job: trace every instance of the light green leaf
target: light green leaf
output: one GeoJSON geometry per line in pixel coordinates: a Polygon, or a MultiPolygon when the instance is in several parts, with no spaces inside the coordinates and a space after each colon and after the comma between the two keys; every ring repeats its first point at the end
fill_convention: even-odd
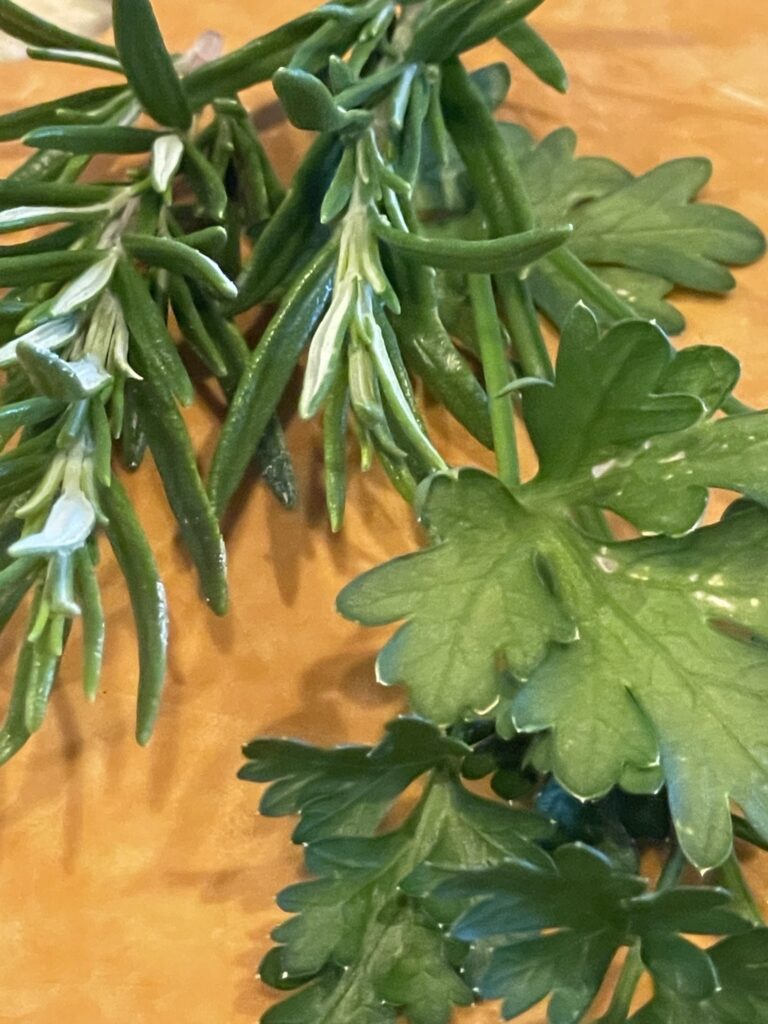
{"type": "Polygon", "coordinates": [[[152,146],[151,177],[153,188],[161,195],[165,194],[178,170],[184,155],[184,142],[178,135],[168,134],[156,139],[152,146]]]}
{"type": "Polygon", "coordinates": [[[615,460],[608,460],[592,469],[592,479],[573,492],[617,512],[646,531],[682,534],[696,524],[707,506],[709,489],[715,487],[738,492],[768,507],[768,412],[759,412],[703,422],[685,431],[647,440],[639,450],[615,460]]]}
{"type": "Polygon", "coordinates": [[[500,661],[521,680],[517,691],[503,699],[496,712],[501,731],[551,731],[551,769],[569,791],[585,799],[600,797],[620,781],[628,770],[643,771],[661,763],[680,841],[689,859],[702,868],[717,865],[729,854],[731,839],[729,797],[740,803],[758,830],[768,835],[768,747],[763,741],[768,672],[764,647],[752,639],[768,635],[768,565],[763,555],[768,537],[768,515],[756,506],[681,539],[653,538],[601,546],[580,536],[568,523],[523,509],[531,489],[522,488],[518,500],[497,481],[475,471],[464,471],[455,479],[440,475],[430,482],[421,513],[435,541],[429,550],[394,561],[361,577],[342,592],[338,605],[346,616],[371,624],[407,620],[379,657],[379,675],[383,682],[408,684],[414,707],[438,720],[453,720],[470,709],[494,706],[501,696],[496,674],[500,661]]]}
{"type": "Polygon", "coordinates": [[[28,343],[36,347],[54,351],[66,347],[78,334],[81,327],[80,319],[75,316],[65,316],[45,323],[21,336],[10,341],[0,347],[0,368],[4,369],[15,364],[18,360],[17,352],[19,344],[28,343]]]}
{"type": "Polygon", "coordinates": [[[734,286],[734,280],[724,264],[742,265],[757,259],[765,250],[765,240],[761,232],[740,214],[722,207],[693,202],[711,175],[711,164],[705,159],[689,158],[669,161],[614,192],[573,211],[574,235],[569,248],[587,264],[617,264],[660,276],[684,286],[704,291],[724,291],[734,286]]]}
{"type": "Polygon", "coordinates": [[[513,671],[524,676],[538,663],[551,641],[566,644],[576,638],[575,626],[543,584],[535,553],[523,540],[531,525],[525,512],[494,478],[472,470],[462,472],[456,481],[445,475],[432,479],[420,516],[435,542],[427,551],[405,556],[360,576],[340,593],[337,604],[343,616],[372,626],[403,619],[407,621],[383,649],[377,663],[377,676],[384,685],[408,683],[414,709],[439,722],[449,722],[472,710],[483,711],[494,705],[498,697],[496,654],[503,656],[513,671]],[[507,544],[504,539],[514,537],[519,541],[507,544]]]}
{"type": "Polygon", "coordinates": [[[72,281],[55,297],[50,307],[50,315],[54,317],[66,316],[84,307],[105,290],[111,281],[118,259],[117,252],[112,252],[90,267],[72,281]]]}
{"type": "Polygon", "coordinates": [[[89,356],[74,361],[65,361],[49,350],[28,342],[22,342],[17,347],[18,361],[38,390],[42,395],[67,402],[76,402],[96,394],[109,385],[112,378],[96,360],[89,356]]]}
{"type": "Polygon", "coordinates": [[[107,212],[108,204],[93,206],[68,207],[56,206],[23,206],[7,209],[0,212],[0,233],[12,232],[37,226],[60,223],[88,222],[107,212]]]}

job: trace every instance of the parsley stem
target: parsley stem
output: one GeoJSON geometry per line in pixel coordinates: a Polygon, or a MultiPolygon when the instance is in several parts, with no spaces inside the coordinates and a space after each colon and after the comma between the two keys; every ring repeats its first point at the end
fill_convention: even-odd
{"type": "Polygon", "coordinates": [[[733,850],[729,857],[719,869],[721,878],[726,888],[730,891],[737,909],[741,914],[757,926],[762,926],[765,922],[761,911],[754,895],[744,876],[743,872],[735,852],[733,850]]]}
{"type": "Polygon", "coordinates": [[[594,311],[602,315],[601,320],[613,323],[629,319],[638,319],[637,310],[622,298],[607,284],[602,280],[571,251],[564,246],[543,258],[547,267],[553,269],[558,275],[574,285],[583,302],[592,307],[594,311]]]}
{"type": "Polygon", "coordinates": [[[501,393],[511,380],[511,369],[499,323],[491,278],[487,275],[471,274],[469,278],[469,289],[473,308],[488,399],[494,445],[500,480],[510,488],[519,483],[519,469],[514,420],[514,409],[511,395],[501,393]]]}
{"type": "Polygon", "coordinates": [[[525,375],[550,380],[554,377],[553,366],[542,337],[538,319],[528,285],[513,274],[507,274],[496,278],[500,298],[506,321],[514,339],[516,351],[525,375]]]}
{"type": "Polygon", "coordinates": [[[629,1015],[633,998],[644,969],[641,954],[639,940],[632,946],[627,955],[607,1013],[595,1024],[625,1024],[629,1015]]]}
{"type": "Polygon", "coordinates": [[[746,819],[736,814],[732,814],[733,829],[735,837],[760,849],[768,852],[768,843],[746,819]]]}
{"type": "Polygon", "coordinates": [[[725,413],[731,416],[752,413],[756,411],[754,408],[742,402],[732,394],[724,401],[722,408],[725,413]]]}
{"type": "MultiPolygon", "coordinates": [[[[629,1017],[633,998],[644,969],[641,953],[641,946],[639,940],[629,949],[608,1010],[595,1024],[625,1024],[629,1017]]],[[[686,865],[686,859],[679,846],[674,845],[664,865],[656,887],[659,892],[672,888],[677,884],[686,865]]]]}

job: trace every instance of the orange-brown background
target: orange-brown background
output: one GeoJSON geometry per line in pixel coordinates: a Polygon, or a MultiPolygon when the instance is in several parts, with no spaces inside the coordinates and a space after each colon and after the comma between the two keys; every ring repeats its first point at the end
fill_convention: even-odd
{"type": "MultiPolygon", "coordinates": [[[[153,539],[174,610],[171,666],[164,706],[154,741],[146,752],[133,745],[135,659],[130,610],[112,562],[103,566],[110,633],[102,696],[93,707],[79,693],[77,657],[69,656],[41,734],[0,775],[0,1021],[38,1024],[241,1024],[255,1021],[272,997],[253,977],[278,916],[272,895],[299,872],[300,853],[288,845],[290,824],[257,818],[258,789],[235,780],[241,743],[260,733],[295,735],[324,743],[374,740],[383,721],[401,707],[400,695],[374,686],[372,660],[380,637],[341,621],[332,610],[336,591],[353,575],[415,543],[409,512],[374,473],[352,484],[347,529],[333,539],[324,523],[317,428],[294,424],[289,431],[301,482],[302,508],[292,514],[281,511],[260,485],[245,496],[229,533],[233,611],[219,622],[202,609],[188,565],[173,540],[173,529],[153,469],[147,464],[129,485],[153,539]]],[[[569,98],[556,97],[518,68],[510,102],[515,114],[539,134],[565,122],[578,128],[582,152],[611,154],[638,172],[666,158],[690,153],[711,156],[717,169],[707,197],[737,207],[768,228],[768,196],[765,185],[768,150],[768,6],[757,0],[549,0],[533,19],[563,56],[573,78],[569,98]]],[[[741,397],[763,405],[768,398],[768,305],[764,265],[738,272],[739,288],[731,299],[684,300],[690,323],[686,340],[727,344],[746,362],[741,397]]],[[[159,18],[173,48],[182,49],[209,26],[221,29],[229,48],[311,7],[309,0],[155,0],[159,18]]],[[[99,73],[12,63],[0,68],[2,110],[98,82],[99,73]]],[[[270,117],[265,143],[285,176],[293,169],[305,141],[270,117]]],[[[215,412],[201,407],[189,414],[202,459],[210,454],[218,425],[215,412]]],[[[478,454],[438,416],[434,425],[455,462],[478,454]]],[[[0,640],[3,689],[9,684],[16,633],[0,640]]],[[[485,1024],[498,1019],[495,1006],[459,1014],[460,1021],[485,1024]]],[[[768,896],[768,869],[752,862],[749,874],[768,896]]],[[[6,146],[1,156],[5,168],[20,156],[20,147],[6,146]]],[[[256,106],[271,102],[266,87],[249,97],[256,106]]],[[[500,55],[490,47],[476,61],[500,55]]],[[[542,1024],[540,1009],[525,1021],[542,1024]]]]}

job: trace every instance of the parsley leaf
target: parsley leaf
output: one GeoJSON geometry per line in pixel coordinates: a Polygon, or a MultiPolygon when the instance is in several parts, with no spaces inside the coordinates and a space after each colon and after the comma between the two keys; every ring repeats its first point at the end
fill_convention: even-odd
{"type": "Polygon", "coordinates": [[[750,925],[729,909],[730,895],[721,889],[684,887],[649,893],[645,881],[617,866],[601,853],[579,844],[562,846],[549,858],[532,863],[514,859],[488,868],[459,872],[446,880],[442,871],[432,895],[434,900],[470,901],[453,925],[454,936],[472,943],[491,942],[492,952],[478,983],[482,996],[503,999],[502,1012],[506,1019],[518,1016],[550,995],[547,1020],[552,1024],[574,1024],[581,1020],[594,998],[619,947],[639,944],[646,968],[685,998],[701,999],[712,996],[718,983],[715,965],[708,955],[679,934],[735,934],[748,932],[750,925]]]}
{"type": "Polygon", "coordinates": [[[445,736],[432,724],[416,717],[405,716],[388,723],[384,738],[374,747],[355,745],[324,749],[294,740],[258,739],[245,746],[243,753],[249,759],[239,772],[239,778],[255,782],[271,782],[261,801],[260,810],[265,816],[302,815],[293,835],[295,843],[310,842],[331,836],[368,834],[374,830],[399,794],[421,775],[435,768],[458,764],[469,751],[463,743],[445,736]]]}
{"type": "Polygon", "coordinates": [[[657,982],[654,998],[630,1019],[633,1024],[704,1024],[768,1024],[768,928],[759,928],[745,934],[726,938],[707,951],[717,974],[719,985],[717,992],[709,999],[702,1001],[692,999],[657,982]]]}
{"type": "Polygon", "coordinates": [[[524,397],[525,420],[540,459],[540,480],[568,479],[578,474],[579,467],[593,464],[610,455],[632,447],[640,447],[647,437],[682,430],[704,417],[703,403],[691,394],[658,392],[660,381],[673,364],[674,352],[663,332],[649,322],[628,320],[616,326],[601,336],[596,319],[589,309],[582,305],[576,307],[564,326],[558,353],[554,386],[530,387],[524,397]]]}
{"type": "Polygon", "coordinates": [[[519,162],[528,197],[535,211],[537,223],[541,225],[560,225],[573,220],[575,210],[583,204],[612,194],[634,180],[630,172],[611,159],[600,157],[576,157],[575,152],[577,141],[576,133],[570,128],[558,128],[538,143],[522,125],[501,122],[499,126],[507,143],[519,162]]]}
{"type": "Polygon", "coordinates": [[[591,503],[618,512],[642,530],[677,534],[692,528],[704,511],[710,487],[726,488],[768,503],[768,414],[758,413],[711,421],[705,419],[726,399],[738,377],[738,363],[722,348],[703,346],[675,355],[664,333],[650,322],[627,320],[601,335],[593,314],[583,305],[576,306],[563,328],[554,384],[527,388],[523,399],[526,422],[540,461],[540,471],[531,494],[538,506],[591,503]]]}
{"type": "MultiPolygon", "coordinates": [[[[641,316],[656,318],[670,333],[679,333],[686,324],[680,313],[664,299],[675,285],[702,291],[727,291],[736,284],[727,266],[748,264],[765,253],[765,236],[748,219],[731,209],[695,201],[713,173],[708,159],[686,158],[669,161],[636,178],[612,161],[593,157],[575,157],[576,135],[568,128],[556,130],[536,145],[527,130],[515,124],[501,124],[505,138],[519,162],[525,185],[539,224],[573,222],[574,232],[566,247],[577,258],[641,316]]],[[[531,285],[537,304],[560,325],[578,299],[585,298],[583,275],[575,282],[568,271],[568,263],[557,259],[541,261],[531,272],[531,285]]],[[[594,308],[600,313],[599,299],[594,308]]]]}
{"type": "Polygon", "coordinates": [[[423,901],[402,891],[401,884],[429,858],[451,867],[491,864],[514,855],[539,863],[545,855],[530,841],[545,837],[550,830],[545,818],[488,801],[467,792],[452,775],[435,772],[419,802],[401,827],[384,835],[328,838],[309,843],[306,852],[307,867],[316,879],[286,888],[277,899],[282,909],[295,914],[272,933],[279,946],[268,955],[261,968],[264,979],[283,988],[307,986],[265,1014],[264,1024],[347,1024],[351,1020],[375,1024],[392,1024],[400,1011],[412,1024],[447,1024],[454,1005],[470,1005],[473,993],[459,973],[469,949],[439,929],[423,901]]]}
{"type": "Polygon", "coordinates": [[[433,547],[369,572],[342,591],[338,606],[347,617],[374,624],[407,619],[379,658],[379,678],[386,683],[408,683],[415,708],[439,720],[450,720],[499,700],[498,669],[500,659],[521,682],[496,708],[501,731],[550,731],[551,770],[569,791],[584,799],[600,797],[628,777],[631,790],[647,772],[650,788],[658,787],[657,763],[666,777],[672,814],[685,855],[700,868],[717,865],[728,855],[732,841],[728,796],[739,802],[759,832],[768,833],[768,748],[765,744],[766,653],[758,638],[768,635],[768,566],[763,556],[768,538],[768,513],[749,506],[721,522],[678,539],[659,537],[601,545],[584,537],[566,521],[527,512],[521,503],[498,480],[477,471],[464,471],[455,478],[436,476],[427,491],[422,513],[433,534],[433,547]]]}
{"type": "Polygon", "coordinates": [[[760,231],[739,213],[719,206],[695,202],[697,195],[710,179],[712,171],[711,161],[701,158],[681,158],[664,163],[612,193],[573,211],[574,235],[570,244],[573,252],[587,264],[619,265],[660,276],[682,286],[702,291],[727,291],[736,284],[726,265],[742,265],[757,259],[765,251],[765,241],[760,231]]]}
{"type": "Polygon", "coordinates": [[[382,650],[377,663],[377,677],[385,686],[408,680],[415,711],[444,724],[471,710],[481,711],[493,705],[499,695],[495,654],[503,655],[512,671],[524,676],[540,661],[551,641],[567,643],[577,637],[572,621],[543,583],[533,550],[538,527],[514,500],[500,500],[499,490],[511,497],[492,476],[467,470],[454,482],[447,477],[434,480],[420,514],[436,543],[428,550],[405,556],[370,571],[344,588],[336,603],[343,616],[373,626],[403,619],[408,620],[382,650]]]}

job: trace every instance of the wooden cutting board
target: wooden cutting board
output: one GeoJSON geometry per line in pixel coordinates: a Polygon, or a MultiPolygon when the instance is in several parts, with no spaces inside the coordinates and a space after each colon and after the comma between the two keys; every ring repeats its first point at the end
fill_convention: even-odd
{"type": "MultiPolygon", "coordinates": [[[[302,508],[292,513],[281,511],[260,485],[243,496],[229,530],[233,610],[217,621],[200,605],[188,563],[179,551],[154,469],[147,464],[128,484],[154,542],[174,610],[171,668],[161,721],[150,749],[141,751],[132,741],[136,667],[130,609],[117,572],[107,558],[103,569],[110,626],[102,695],[95,706],[87,705],[79,690],[77,644],[72,645],[43,731],[0,775],[0,1021],[36,1024],[244,1024],[255,1021],[273,998],[253,977],[279,915],[272,895],[300,872],[300,856],[288,843],[290,823],[257,818],[258,788],[235,781],[241,743],[258,734],[293,735],[325,743],[374,740],[385,720],[401,708],[401,696],[373,683],[373,658],[384,634],[359,629],[334,615],[334,595],[347,580],[376,562],[414,547],[416,537],[409,512],[375,473],[353,479],[347,528],[333,539],[324,521],[318,429],[294,423],[289,430],[301,484],[302,508]]],[[[565,123],[579,130],[581,152],[612,155],[637,172],[673,156],[711,156],[717,168],[707,198],[736,207],[768,229],[767,161],[768,157],[768,7],[760,0],[550,0],[532,19],[562,55],[573,76],[568,99],[550,93],[523,70],[516,70],[510,109],[538,134],[565,123]]],[[[741,398],[762,406],[768,401],[768,284],[765,264],[737,272],[739,287],[732,299],[683,299],[690,325],[684,342],[723,343],[746,360],[741,398]]],[[[173,49],[183,50],[206,28],[219,28],[230,48],[312,6],[300,0],[156,0],[157,13],[173,49]]],[[[105,81],[101,73],[20,62],[0,65],[0,102],[4,110],[105,81]]],[[[266,146],[287,178],[307,141],[275,119],[267,87],[247,97],[263,110],[266,146]]],[[[212,452],[220,410],[199,405],[188,416],[203,462],[212,452]]],[[[431,419],[453,462],[475,461],[480,453],[439,414],[431,419]]],[[[0,642],[3,686],[7,688],[20,625],[0,642]]],[[[495,1005],[457,1014],[458,1022],[485,1024],[499,1019],[495,1005]]],[[[763,898],[768,897],[768,864],[755,859],[748,869],[763,898]]],[[[23,147],[5,145],[0,170],[12,167],[23,147]]],[[[491,46],[472,58],[477,64],[502,55],[491,46]]],[[[526,1016],[526,1024],[543,1024],[541,1009],[526,1016]]]]}

